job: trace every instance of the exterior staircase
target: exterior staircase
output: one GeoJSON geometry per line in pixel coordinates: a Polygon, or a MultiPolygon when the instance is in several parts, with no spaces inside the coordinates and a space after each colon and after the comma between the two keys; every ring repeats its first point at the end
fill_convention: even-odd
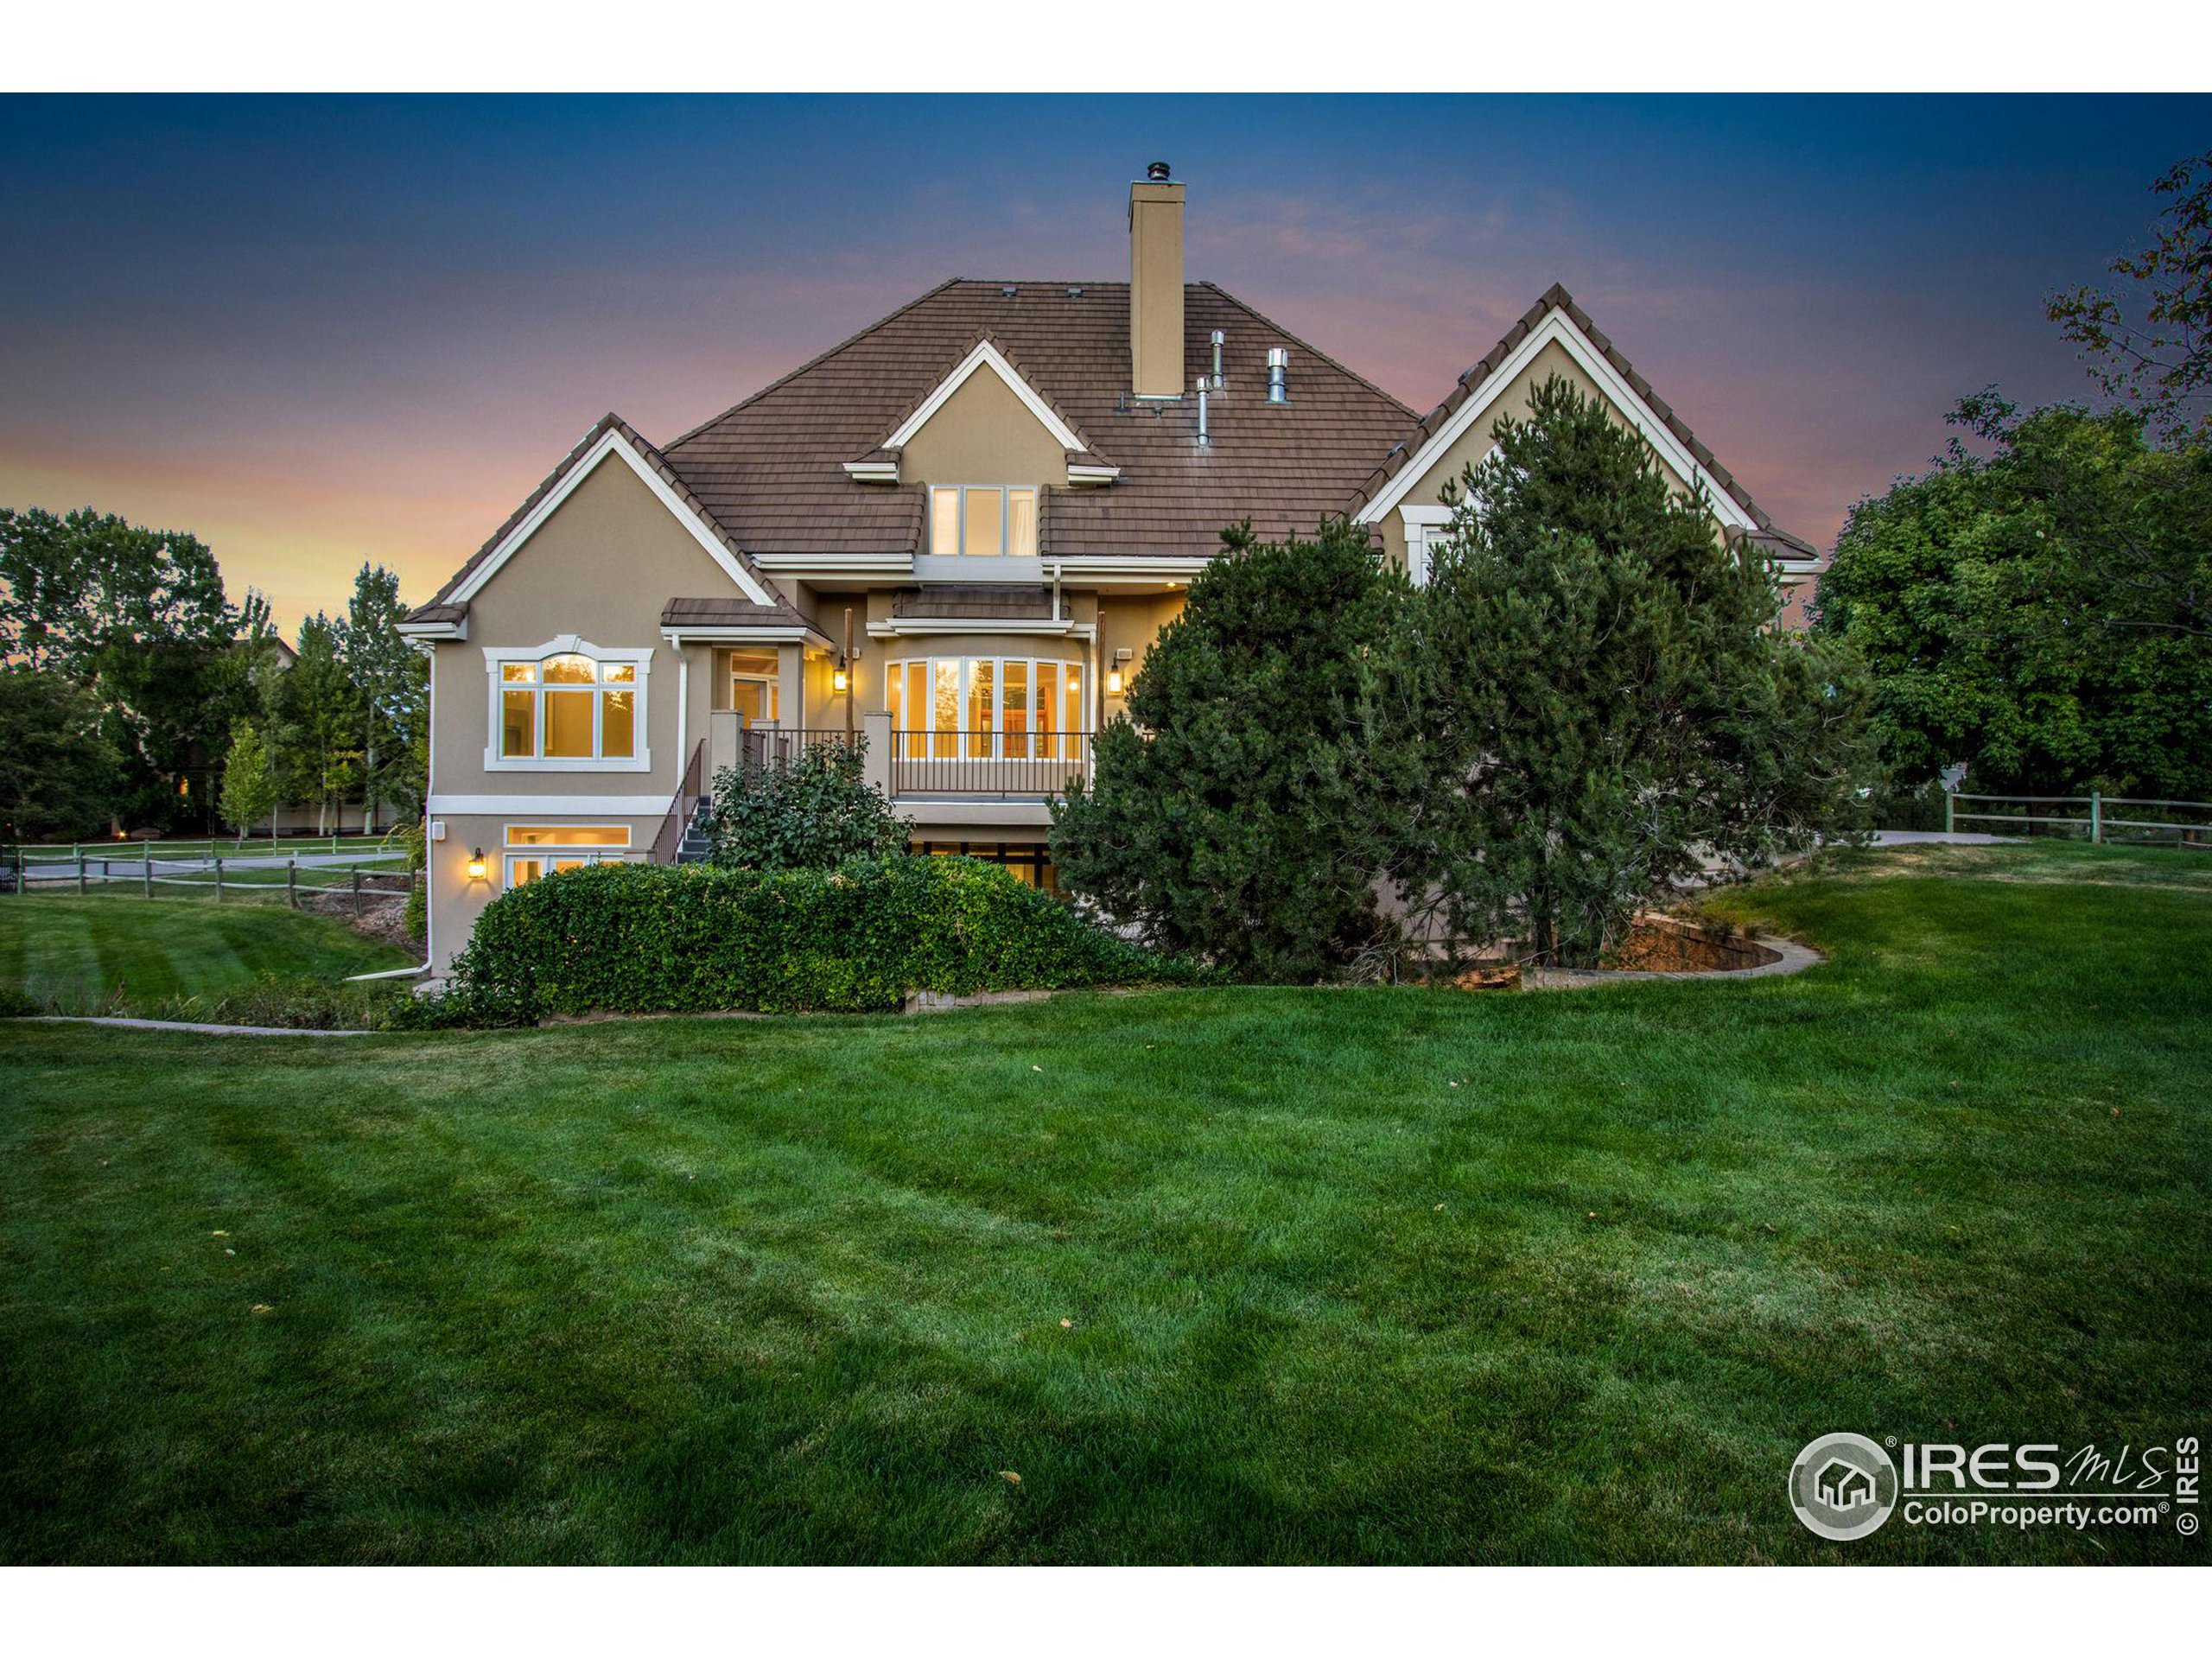
{"type": "Polygon", "coordinates": [[[711,857],[713,816],[709,799],[698,801],[683,830],[677,849],[675,861],[678,864],[706,862],[711,857]]]}

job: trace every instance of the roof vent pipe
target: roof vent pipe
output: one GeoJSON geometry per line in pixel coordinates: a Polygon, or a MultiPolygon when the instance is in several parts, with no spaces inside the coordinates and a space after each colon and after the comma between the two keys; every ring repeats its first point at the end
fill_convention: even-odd
{"type": "Polygon", "coordinates": [[[1218,391],[1224,388],[1223,359],[1225,334],[1223,330],[1216,329],[1211,332],[1212,368],[1211,372],[1211,385],[1214,390],[1218,391]]]}
{"type": "Polygon", "coordinates": [[[1287,403],[1287,372],[1288,353],[1287,347],[1268,347],[1267,357],[1268,377],[1268,402],[1271,404],[1287,403]]]}
{"type": "Polygon", "coordinates": [[[1202,446],[1210,446],[1208,394],[1210,384],[1209,377],[1202,375],[1197,378],[1195,387],[1198,404],[1197,442],[1202,446]]]}

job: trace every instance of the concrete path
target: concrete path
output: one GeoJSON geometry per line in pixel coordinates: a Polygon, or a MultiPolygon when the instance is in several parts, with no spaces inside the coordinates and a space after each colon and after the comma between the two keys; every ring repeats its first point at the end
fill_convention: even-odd
{"type": "Polygon", "coordinates": [[[1966,845],[1993,845],[2010,844],[2025,838],[1977,833],[1895,830],[1875,831],[1874,839],[1876,845],[1942,844],[1966,845]]]}
{"type": "Polygon", "coordinates": [[[208,1023],[165,1021],[120,1016],[65,1016],[35,1015],[25,1017],[26,1023],[71,1023],[130,1029],[226,1036],[283,1037],[346,1037],[373,1035],[377,1033],[359,1029],[332,1030],[305,1028],[265,1027],[208,1023]]]}

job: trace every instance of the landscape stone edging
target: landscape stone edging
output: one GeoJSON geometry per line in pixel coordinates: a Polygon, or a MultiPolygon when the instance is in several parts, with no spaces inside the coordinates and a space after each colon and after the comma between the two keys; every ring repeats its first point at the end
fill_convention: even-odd
{"type": "Polygon", "coordinates": [[[1540,969],[1541,977],[1532,988],[1574,988],[1586,984],[1686,980],[1727,980],[1793,975],[1827,961],[1824,954],[1800,943],[1775,936],[1751,936],[1752,943],[1777,953],[1777,960],[1745,968],[1675,970],[1590,969],[1540,969]]]}

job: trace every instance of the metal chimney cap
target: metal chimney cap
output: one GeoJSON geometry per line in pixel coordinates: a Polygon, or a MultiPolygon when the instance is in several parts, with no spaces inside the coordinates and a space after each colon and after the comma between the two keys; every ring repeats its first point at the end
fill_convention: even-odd
{"type": "Polygon", "coordinates": [[[1211,344],[1217,346],[1223,345],[1225,341],[1225,332],[1221,329],[1215,329],[1211,332],[1211,344]]]}
{"type": "Polygon", "coordinates": [[[1276,346],[1267,349],[1266,362],[1270,368],[1287,368],[1290,353],[1286,347],[1276,346]]]}
{"type": "Polygon", "coordinates": [[[1162,182],[1169,181],[1171,175],[1170,164],[1163,161],[1151,162],[1147,168],[1147,177],[1149,181],[1162,182]]]}

